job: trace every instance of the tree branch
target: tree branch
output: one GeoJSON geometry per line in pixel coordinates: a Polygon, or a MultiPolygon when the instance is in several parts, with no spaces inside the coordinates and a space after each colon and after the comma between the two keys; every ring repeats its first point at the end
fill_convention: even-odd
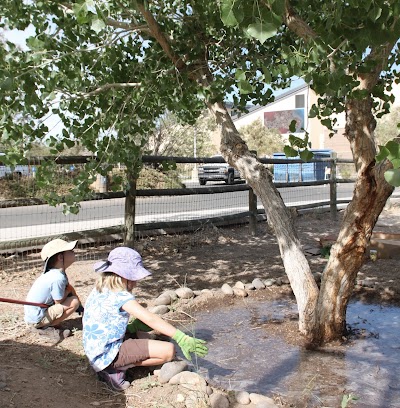
{"type": "MultiPolygon", "coordinates": [[[[121,29],[133,32],[148,32],[149,28],[145,25],[138,25],[125,22],[118,21],[110,18],[105,19],[105,24],[112,27],[121,29]]],[[[61,8],[68,13],[73,13],[73,10],[71,5],[63,3],[64,4],[59,4],[61,8]]]]}
{"type": "Polygon", "coordinates": [[[170,44],[170,41],[167,37],[162,31],[158,23],[154,18],[151,12],[145,9],[143,4],[138,3],[138,8],[141,13],[147,22],[150,33],[155,39],[162,48],[165,53],[168,57],[173,63],[176,68],[180,71],[185,70],[186,66],[185,62],[174,52],[170,44]]]}

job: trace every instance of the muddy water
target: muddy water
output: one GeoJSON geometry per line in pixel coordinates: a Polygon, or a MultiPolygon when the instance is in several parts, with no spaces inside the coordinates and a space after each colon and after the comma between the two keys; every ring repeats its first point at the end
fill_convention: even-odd
{"type": "Polygon", "coordinates": [[[209,355],[204,359],[199,360],[199,370],[213,384],[228,389],[249,391],[272,396],[277,393],[296,407],[340,407],[343,395],[353,394],[360,398],[348,406],[355,407],[400,407],[400,309],[359,303],[350,303],[346,320],[358,337],[347,345],[315,351],[308,351],[298,346],[289,345],[279,334],[270,334],[268,322],[279,325],[284,317],[297,311],[293,301],[260,301],[248,299],[244,302],[210,311],[197,312],[196,335],[209,341],[209,355]]]}

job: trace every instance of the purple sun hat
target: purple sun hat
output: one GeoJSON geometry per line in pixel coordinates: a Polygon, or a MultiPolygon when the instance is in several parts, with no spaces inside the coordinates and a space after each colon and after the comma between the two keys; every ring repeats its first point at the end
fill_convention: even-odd
{"type": "Polygon", "coordinates": [[[131,281],[137,281],[151,275],[151,272],[144,268],[141,256],[137,251],[127,247],[117,247],[110,252],[106,261],[97,262],[94,266],[95,272],[111,272],[131,281]]]}

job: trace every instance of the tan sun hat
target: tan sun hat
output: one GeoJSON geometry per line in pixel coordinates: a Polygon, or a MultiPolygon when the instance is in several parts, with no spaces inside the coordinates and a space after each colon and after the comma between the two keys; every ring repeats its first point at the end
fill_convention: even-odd
{"type": "Polygon", "coordinates": [[[42,259],[45,263],[43,272],[47,272],[47,264],[49,259],[53,256],[59,253],[66,251],[73,250],[76,246],[78,241],[77,240],[70,242],[60,239],[54,239],[46,244],[42,249],[40,254],[42,259]]]}

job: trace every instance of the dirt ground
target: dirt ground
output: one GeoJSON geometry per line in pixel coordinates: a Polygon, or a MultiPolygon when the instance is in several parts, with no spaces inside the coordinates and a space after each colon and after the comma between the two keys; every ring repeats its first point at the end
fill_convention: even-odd
{"type": "MultiPolygon", "coordinates": [[[[181,391],[177,385],[160,385],[152,370],[130,369],[129,376],[134,382],[126,392],[120,393],[111,391],[98,381],[88,364],[83,352],[82,344],[81,319],[76,315],[65,322],[64,326],[73,329],[73,336],[55,344],[45,340],[27,331],[23,321],[23,306],[0,302],[0,407],[26,408],[39,407],[77,408],[94,406],[111,407],[156,407],[161,408],[184,407],[184,403],[176,401],[181,391]]],[[[139,241],[137,248],[142,254],[146,267],[153,272],[152,277],[141,282],[136,294],[139,301],[150,306],[158,295],[166,289],[175,289],[185,285],[194,290],[209,289],[219,289],[223,283],[250,282],[257,277],[263,279],[285,277],[284,271],[275,238],[266,224],[260,224],[257,236],[251,238],[247,227],[225,228],[210,228],[188,235],[154,237],[139,241]]],[[[374,302],[400,304],[399,259],[378,259],[375,263],[367,258],[358,278],[368,285],[356,287],[354,295],[374,302]]],[[[302,245],[306,249],[319,249],[319,239],[338,233],[340,221],[332,221],[329,214],[310,213],[297,216],[295,220],[302,245]]],[[[32,282],[41,273],[40,268],[15,272],[11,270],[0,272],[0,297],[24,299],[32,282]]],[[[94,284],[95,274],[91,268],[93,261],[79,260],[66,271],[84,303],[94,284]]],[[[400,205],[393,203],[390,208],[385,209],[378,221],[375,231],[400,233],[400,205]]],[[[226,303],[228,299],[215,290],[212,294],[203,294],[191,301],[193,309],[226,303]]],[[[267,290],[249,292],[251,297],[269,298],[279,296],[292,296],[289,286],[275,286],[267,290]]],[[[187,304],[179,300],[165,317],[174,325],[186,319],[187,304]]],[[[291,320],[278,327],[283,337],[299,339],[296,323],[291,320]]],[[[327,260],[320,255],[307,255],[313,272],[322,272],[327,260]]],[[[275,397],[277,405],[288,406],[283,398],[275,397]]],[[[86,251],[80,248],[78,257],[86,251]]]]}

